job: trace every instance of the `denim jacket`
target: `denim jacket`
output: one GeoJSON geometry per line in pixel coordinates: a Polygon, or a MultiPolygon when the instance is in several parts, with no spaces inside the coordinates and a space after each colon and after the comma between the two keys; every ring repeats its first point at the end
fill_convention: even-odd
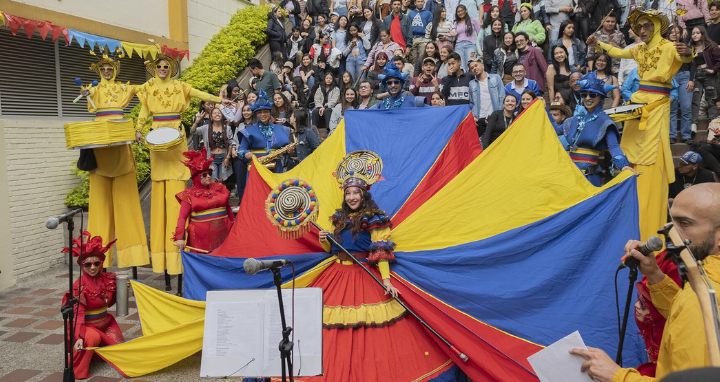
{"type": "MultiPolygon", "coordinates": [[[[572,38],[572,42],[574,59],[575,64],[581,67],[587,67],[586,54],[586,49],[585,44],[576,38],[572,38]]],[[[551,65],[552,63],[552,52],[554,47],[559,45],[563,45],[562,38],[561,36],[552,43],[548,52],[548,64],[551,65]]]]}
{"type": "MultiPolygon", "coordinates": [[[[358,42],[362,41],[362,43],[358,43],[357,46],[359,50],[361,63],[364,63],[367,59],[367,53],[371,48],[370,42],[368,36],[364,35],[360,37],[358,42]]],[[[345,47],[342,53],[343,57],[347,57],[351,55],[352,49],[349,42],[345,47]]]]}
{"type": "MultiPolygon", "coordinates": [[[[502,103],[505,96],[505,91],[501,77],[496,74],[487,73],[488,88],[493,110],[498,110],[502,109],[502,103]]],[[[481,106],[480,103],[481,101],[480,86],[479,82],[475,77],[469,82],[470,94],[470,102],[472,106],[472,112],[475,119],[480,117],[481,106]]]]}

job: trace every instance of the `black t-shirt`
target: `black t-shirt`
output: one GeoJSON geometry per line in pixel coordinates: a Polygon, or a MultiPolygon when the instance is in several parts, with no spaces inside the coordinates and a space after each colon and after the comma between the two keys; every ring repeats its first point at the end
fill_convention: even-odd
{"type": "Polygon", "coordinates": [[[711,23],[707,25],[707,31],[709,36],[711,40],[718,44],[720,44],[720,23],[713,24],[711,23]]]}
{"type": "Polygon", "coordinates": [[[693,185],[702,183],[711,182],[715,182],[712,172],[706,169],[702,168],[698,168],[698,173],[694,176],[684,176],[680,173],[678,169],[675,170],[676,181],[670,185],[669,192],[669,197],[674,198],[683,190],[693,185]]]}

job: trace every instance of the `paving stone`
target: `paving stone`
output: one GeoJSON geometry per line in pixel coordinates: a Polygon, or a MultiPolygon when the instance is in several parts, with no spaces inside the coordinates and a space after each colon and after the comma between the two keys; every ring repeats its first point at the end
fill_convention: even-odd
{"type": "Polygon", "coordinates": [[[55,289],[38,289],[30,293],[31,295],[40,296],[46,295],[58,291],[55,289]]]}
{"type": "Polygon", "coordinates": [[[86,380],[89,382],[116,382],[122,380],[119,378],[114,378],[108,377],[96,376],[86,380]]]}
{"type": "Polygon", "coordinates": [[[60,317],[62,316],[61,312],[59,308],[47,308],[34,313],[32,314],[36,316],[47,317],[57,316],[60,317]]]}
{"type": "Polygon", "coordinates": [[[135,301],[128,301],[128,308],[131,309],[137,309],[137,306],[135,301]]]}
{"type": "MultiPolygon", "coordinates": [[[[18,332],[4,339],[4,341],[9,342],[18,342],[20,343],[25,342],[38,336],[39,334],[40,333],[24,332],[18,332]]],[[[4,379],[0,378],[0,382],[4,381],[2,380],[4,379]]]]}
{"type": "Polygon", "coordinates": [[[136,313],[134,313],[125,317],[125,319],[130,320],[139,320],[139,315],[136,311],[136,313]]]}
{"type": "Polygon", "coordinates": [[[0,312],[8,308],[10,308],[10,306],[0,306],[0,312]]]}
{"type": "Polygon", "coordinates": [[[35,319],[23,318],[22,319],[18,319],[6,323],[2,326],[9,327],[14,327],[19,328],[28,326],[38,321],[35,319]]]}
{"type": "Polygon", "coordinates": [[[5,331],[0,331],[0,337],[1,337],[5,334],[9,332],[5,331]]]}
{"type": "Polygon", "coordinates": [[[57,320],[48,320],[34,327],[35,329],[46,330],[54,330],[62,327],[63,325],[63,321],[57,320]]]}
{"type": "Polygon", "coordinates": [[[61,300],[56,298],[45,298],[47,299],[40,300],[35,302],[34,304],[39,305],[61,305],[61,300]]]}
{"type": "Polygon", "coordinates": [[[120,323],[118,324],[122,332],[124,332],[128,331],[137,325],[135,324],[126,324],[120,323]]]}
{"type": "Polygon", "coordinates": [[[63,338],[63,334],[51,334],[38,341],[37,344],[45,344],[54,345],[58,344],[63,343],[64,339],[63,338]]]}
{"type": "Polygon", "coordinates": [[[4,312],[4,314],[28,314],[37,308],[35,307],[18,307],[11,309],[4,312]]]}
{"type": "Polygon", "coordinates": [[[16,369],[0,378],[0,382],[23,382],[28,380],[32,378],[41,373],[42,372],[38,370],[20,369],[16,369]]]}
{"type": "Polygon", "coordinates": [[[16,297],[9,301],[13,304],[25,304],[34,300],[36,298],[34,297],[16,297]]]}
{"type": "Polygon", "coordinates": [[[68,278],[68,274],[64,274],[56,276],[56,278],[68,278]]]}
{"type": "Polygon", "coordinates": [[[56,372],[51,374],[39,381],[40,382],[63,382],[63,372],[56,372]]]}

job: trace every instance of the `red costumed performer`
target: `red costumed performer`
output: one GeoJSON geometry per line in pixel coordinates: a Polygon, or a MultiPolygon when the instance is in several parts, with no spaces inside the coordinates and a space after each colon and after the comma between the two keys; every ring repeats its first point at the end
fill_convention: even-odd
{"type": "MultiPolygon", "coordinates": [[[[89,366],[95,352],[86,348],[111,345],[125,341],[121,330],[113,316],[107,312],[108,308],[114,305],[116,301],[116,274],[102,272],[106,252],[117,240],[113,240],[105,246],[102,245],[102,238],[98,236],[92,237],[89,232],[83,231],[80,238],[74,240],[72,251],[73,256],[78,258],[77,263],[82,267],[82,273],[73,286],[73,295],[79,301],[73,313],[76,317],[73,344],[74,360],[73,365],[76,379],[84,379],[89,378],[89,366]],[[87,241],[83,244],[83,237],[87,237],[87,241]]],[[[63,299],[63,306],[68,305],[69,296],[67,292],[63,299]]],[[[69,252],[71,248],[65,247],[62,252],[69,252]]]]}
{"type": "Polygon", "coordinates": [[[229,201],[229,192],[223,184],[213,182],[211,165],[214,157],[207,159],[206,150],[204,147],[201,151],[187,151],[182,154],[189,159],[183,162],[191,171],[193,186],[177,194],[176,198],[181,205],[181,208],[174,237],[177,246],[182,250],[186,245],[191,252],[199,250],[207,253],[211,252],[221,245],[231,230],[234,218],[229,201]],[[185,225],[189,216],[190,221],[187,226],[187,238],[185,238],[185,225]]]}

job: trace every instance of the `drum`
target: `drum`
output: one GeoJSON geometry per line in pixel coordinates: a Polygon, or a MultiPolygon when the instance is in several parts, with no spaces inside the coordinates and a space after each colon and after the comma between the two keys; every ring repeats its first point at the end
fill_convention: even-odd
{"type": "Polygon", "coordinates": [[[151,131],[147,134],[146,139],[148,146],[151,151],[169,151],[175,148],[179,145],[183,143],[183,139],[179,130],[175,128],[165,127],[157,128],[151,131]]]}
{"type": "Polygon", "coordinates": [[[641,104],[631,104],[627,105],[624,105],[613,108],[609,108],[605,110],[604,110],[607,115],[611,116],[614,114],[631,114],[636,110],[641,108],[647,105],[641,104]]]}
{"type": "Polygon", "coordinates": [[[66,147],[69,149],[88,149],[129,144],[135,141],[135,131],[133,123],[131,119],[114,119],[110,120],[106,120],[70,123],[65,125],[64,128],[66,139],[66,147]]]}

